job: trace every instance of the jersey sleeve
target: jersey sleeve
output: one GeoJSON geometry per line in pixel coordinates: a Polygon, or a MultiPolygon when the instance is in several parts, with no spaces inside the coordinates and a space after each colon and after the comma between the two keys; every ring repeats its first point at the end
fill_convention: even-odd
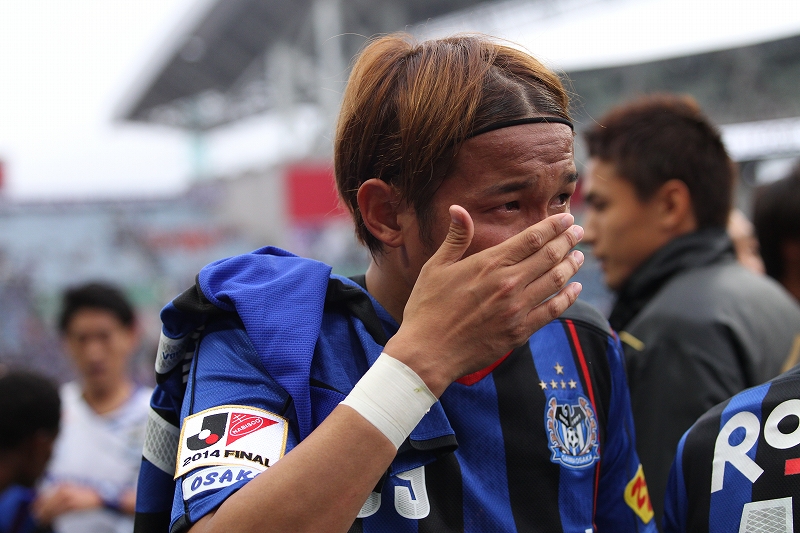
{"type": "Polygon", "coordinates": [[[657,528],[645,478],[636,450],[634,428],[628,387],[623,362],[622,350],[618,340],[614,337],[609,337],[608,356],[611,375],[611,391],[607,425],[606,440],[601,454],[602,458],[597,498],[596,524],[599,531],[630,532],[656,532],[657,528]]]}
{"type": "Polygon", "coordinates": [[[297,444],[296,423],[288,394],[268,375],[245,331],[235,320],[227,320],[209,327],[201,339],[190,370],[181,415],[181,428],[176,467],[176,480],[171,521],[171,532],[184,531],[252,479],[272,465],[297,444]]]}

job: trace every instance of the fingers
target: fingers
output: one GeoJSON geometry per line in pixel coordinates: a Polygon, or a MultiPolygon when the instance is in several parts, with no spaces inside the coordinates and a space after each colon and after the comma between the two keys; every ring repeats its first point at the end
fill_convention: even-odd
{"type": "Polygon", "coordinates": [[[563,288],[579,269],[584,261],[584,254],[577,250],[575,250],[570,253],[560,262],[527,285],[525,289],[526,297],[536,304],[540,302],[559,291],[563,288]]]}
{"type": "Polygon", "coordinates": [[[535,307],[528,313],[527,320],[527,326],[531,331],[535,331],[557,318],[573,304],[577,299],[582,289],[582,285],[574,281],[564,288],[551,298],[535,307]]]}
{"type": "Polygon", "coordinates": [[[567,212],[549,217],[534,225],[527,228],[523,231],[503,243],[502,247],[508,264],[518,263],[529,257],[540,250],[548,243],[571,227],[575,218],[567,212]]]}
{"type": "Polygon", "coordinates": [[[461,258],[471,244],[474,232],[474,224],[468,212],[461,206],[454,205],[449,208],[451,219],[451,223],[446,238],[435,254],[431,258],[429,262],[433,264],[451,264],[461,259],[461,258]]]}
{"type": "MultiPolygon", "coordinates": [[[[513,272],[516,279],[525,287],[532,283],[539,281],[542,277],[562,274],[560,278],[556,277],[557,285],[552,285],[552,291],[547,294],[552,294],[565,285],[568,280],[575,272],[571,271],[567,272],[568,268],[554,268],[569,258],[570,250],[579,243],[584,233],[582,227],[574,225],[570,228],[543,245],[539,250],[514,265],[509,265],[509,272],[513,272]]],[[[576,266],[575,271],[583,263],[583,255],[580,253],[580,263],[573,262],[576,266]]]]}

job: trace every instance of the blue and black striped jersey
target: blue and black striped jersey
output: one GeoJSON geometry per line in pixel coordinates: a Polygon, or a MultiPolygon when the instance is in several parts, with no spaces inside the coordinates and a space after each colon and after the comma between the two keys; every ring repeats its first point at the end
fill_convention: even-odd
{"type": "Polygon", "coordinates": [[[670,475],[665,503],[664,530],[669,533],[699,533],[756,532],[788,533],[800,530],[800,513],[793,513],[794,498],[800,494],[800,366],[794,368],[762,385],[745,390],[707,412],[684,435],[680,442],[670,475]]]}
{"type": "MultiPolygon", "coordinates": [[[[655,531],[644,478],[635,450],[629,399],[619,344],[603,318],[589,306],[578,303],[558,320],[553,321],[487,371],[469,376],[450,386],[401,447],[396,458],[354,522],[351,532],[519,532],[655,531]]],[[[154,425],[166,426],[166,414],[181,395],[181,430],[176,443],[178,462],[173,471],[155,441],[170,431],[154,429],[145,450],[137,504],[137,531],[170,517],[172,531],[183,531],[294,447],[332,411],[380,354],[382,343],[397,330],[397,324],[380,305],[352,281],[302,267],[294,280],[282,273],[279,283],[298,287],[323,273],[325,282],[287,307],[285,297],[279,298],[284,315],[269,317],[269,302],[249,306],[262,316],[261,330],[273,330],[272,319],[301,336],[311,305],[320,316],[311,348],[301,355],[292,336],[257,335],[245,305],[234,302],[235,314],[216,305],[221,299],[213,281],[221,267],[200,274],[197,288],[178,299],[164,312],[166,338],[160,351],[173,361],[184,361],[182,353],[191,353],[185,364],[163,365],[160,389],[154,394],[154,425]],[[203,330],[190,345],[172,349],[201,323],[203,330]],[[190,314],[196,310],[190,326],[176,326],[175,317],[190,314]],[[178,376],[186,376],[185,393],[178,393],[178,376]],[[305,307],[296,317],[284,310],[305,307]]],[[[257,257],[235,265],[241,281],[241,269],[261,260],[257,257]]],[[[236,283],[224,283],[226,304],[236,283]]],[[[286,285],[274,292],[285,296],[286,285]]]]}

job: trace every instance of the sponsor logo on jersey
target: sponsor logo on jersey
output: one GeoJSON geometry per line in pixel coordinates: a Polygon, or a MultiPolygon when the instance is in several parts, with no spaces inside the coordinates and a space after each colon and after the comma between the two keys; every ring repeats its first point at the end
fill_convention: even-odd
{"type": "Polygon", "coordinates": [[[262,416],[242,413],[233,413],[227,440],[225,444],[230,444],[241,438],[254,432],[262,428],[277,423],[262,416]]]}
{"type": "Polygon", "coordinates": [[[174,368],[183,358],[185,354],[184,342],[187,338],[172,339],[168,337],[162,332],[160,337],[155,364],[155,369],[158,374],[165,374],[174,368]]]}
{"type": "Polygon", "coordinates": [[[585,468],[591,466],[599,459],[598,442],[598,426],[596,417],[590,402],[584,396],[577,396],[577,403],[567,403],[559,404],[555,397],[551,397],[547,403],[545,421],[549,439],[549,446],[552,452],[551,461],[555,463],[559,463],[569,468],[585,468]]]}
{"type": "Polygon", "coordinates": [[[183,500],[188,500],[198,494],[206,491],[218,489],[230,486],[240,481],[249,481],[260,472],[254,468],[242,467],[217,466],[203,468],[186,476],[182,483],[183,500]]]}
{"type": "MultiPolygon", "coordinates": [[[[755,413],[742,411],[733,415],[721,429],[715,442],[711,485],[711,493],[723,490],[727,463],[752,483],[755,483],[765,470],[755,462],[755,446],[762,430],[761,423],[755,413]]],[[[763,433],[765,444],[775,449],[786,450],[800,445],[800,428],[795,420],[800,419],[800,399],[789,399],[776,406],[766,418],[763,427],[763,433]],[[785,434],[780,428],[781,424],[786,417],[792,421],[790,425],[794,429],[785,434]]],[[[795,475],[800,473],[800,465],[797,459],[786,459],[784,466],[784,475],[795,475]]]]}
{"type": "Polygon", "coordinates": [[[219,413],[217,414],[211,414],[203,417],[200,431],[195,435],[190,436],[185,443],[190,450],[200,450],[211,446],[220,440],[225,432],[228,417],[228,413],[219,413]]]}
{"type": "Polygon", "coordinates": [[[261,472],[279,460],[285,452],[288,429],[287,420],[273,413],[252,407],[228,405],[212,408],[190,416],[184,419],[181,430],[179,455],[175,473],[175,479],[198,468],[210,466],[241,466],[261,472]]]}
{"type": "Polygon", "coordinates": [[[654,514],[642,466],[640,464],[634,477],[628,483],[625,488],[624,496],[624,500],[629,507],[637,514],[644,523],[649,523],[654,516],[654,514]]]}

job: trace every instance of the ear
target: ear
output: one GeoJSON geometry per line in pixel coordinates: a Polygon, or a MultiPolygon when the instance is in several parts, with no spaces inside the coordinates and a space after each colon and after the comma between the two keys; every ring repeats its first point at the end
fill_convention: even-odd
{"type": "Polygon", "coordinates": [[[385,245],[395,248],[402,245],[402,229],[398,219],[399,201],[398,194],[392,186],[381,180],[373,178],[366,181],[360,186],[357,195],[357,200],[363,221],[370,233],[385,245]]]}
{"type": "Polygon", "coordinates": [[[690,192],[687,185],[681,180],[674,179],[666,182],[656,191],[654,206],[657,210],[660,225],[667,233],[676,236],[695,231],[697,227],[697,223],[693,209],[690,192]]]}

